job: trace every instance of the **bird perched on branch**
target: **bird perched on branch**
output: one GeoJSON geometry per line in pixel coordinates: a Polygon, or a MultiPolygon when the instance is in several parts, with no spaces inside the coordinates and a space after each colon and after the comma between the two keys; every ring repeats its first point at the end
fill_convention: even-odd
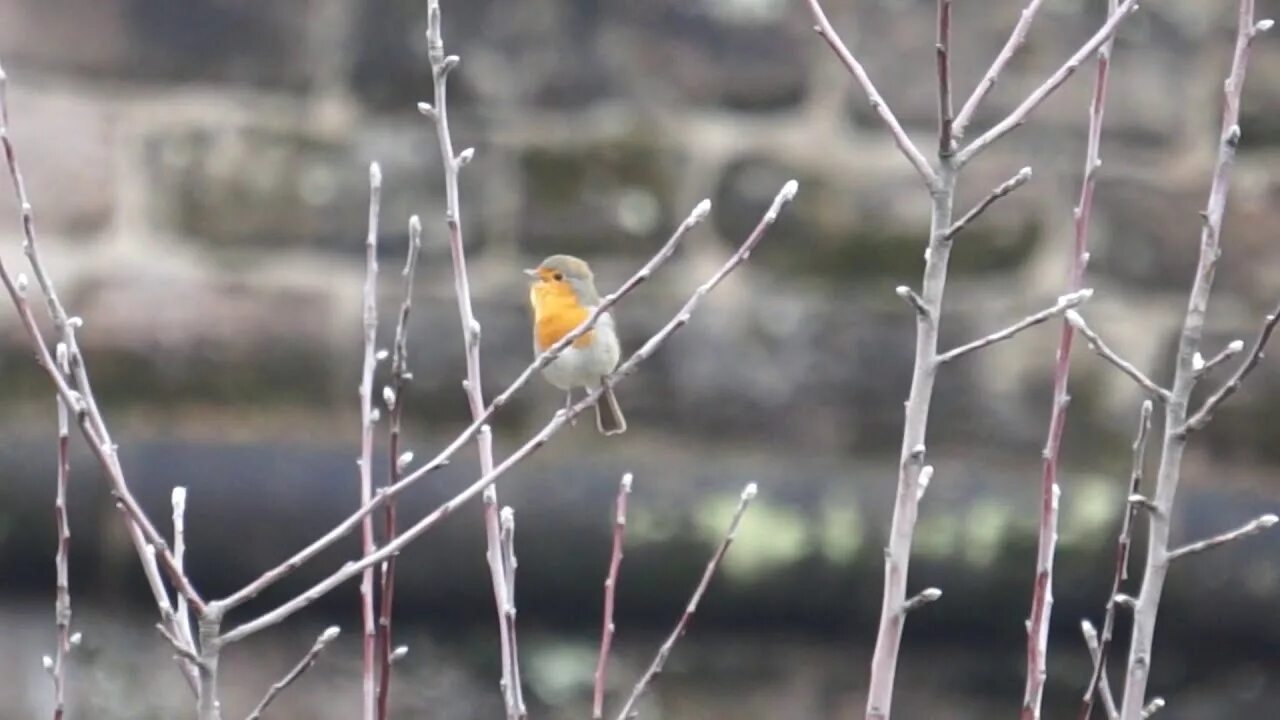
{"type": "MultiPolygon", "coordinates": [[[[523,271],[532,279],[529,298],[533,309],[533,342],[535,354],[543,352],[581,325],[600,302],[590,267],[584,260],[568,255],[554,255],[547,258],[536,268],[523,271]]],[[[596,404],[597,427],[602,434],[611,435],[625,432],[627,425],[612,389],[604,378],[616,368],[620,357],[620,347],[613,318],[607,311],[600,316],[592,329],[579,337],[542,371],[548,382],[567,393],[566,406],[572,405],[572,388],[582,387],[590,391],[604,384],[603,392],[596,404]]]]}

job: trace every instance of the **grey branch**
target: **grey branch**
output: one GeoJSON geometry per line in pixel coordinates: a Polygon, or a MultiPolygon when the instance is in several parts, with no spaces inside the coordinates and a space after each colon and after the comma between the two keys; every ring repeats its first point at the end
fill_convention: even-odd
{"type": "Polygon", "coordinates": [[[726,552],[735,538],[740,522],[750,503],[757,493],[756,483],[750,483],[742,491],[738,505],[725,535],[707,565],[701,579],[674,629],[660,648],[651,664],[634,687],[627,701],[618,715],[618,720],[625,720],[635,716],[634,706],[647,688],[653,677],[661,671],[675,644],[683,635],[690,620],[696,612],[699,603],[726,552]]]}
{"type": "MultiPolygon", "coordinates": [[[[380,166],[376,162],[369,165],[369,196],[367,234],[365,242],[366,270],[362,295],[363,359],[359,396],[361,423],[358,487],[361,506],[372,500],[372,468],[374,431],[378,411],[374,408],[373,384],[378,360],[376,347],[378,319],[377,308],[377,244],[382,178],[380,166]]],[[[362,691],[361,720],[374,720],[376,704],[375,666],[376,662],[376,622],[374,611],[373,567],[364,570],[359,587],[359,598],[362,622],[362,691]]],[[[367,556],[375,550],[372,514],[362,520],[361,537],[362,552],[367,556]]]]}
{"type": "Polygon", "coordinates": [[[259,720],[263,712],[278,695],[314,665],[319,656],[324,650],[340,633],[340,628],[336,626],[331,626],[323,632],[299,662],[280,680],[272,685],[252,712],[247,716],[247,720],[259,720]]]}
{"type": "MultiPolygon", "coordinates": [[[[1215,410],[1239,389],[1243,381],[1258,365],[1264,355],[1266,347],[1280,318],[1280,306],[1276,307],[1265,319],[1258,337],[1246,358],[1228,381],[1212,395],[1205,402],[1184,425],[1181,431],[1184,435],[1203,428],[1207,424],[1215,410]]],[[[1214,365],[1229,356],[1228,351],[1235,347],[1234,343],[1202,367],[1201,375],[1214,365]]]]}
{"type": "Polygon", "coordinates": [[[1088,300],[1092,295],[1092,289],[1084,289],[1060,297],[1055,305],[1027,317],[1014,324],[974,341],[938,355],[936,362],[940,364],[952,361],[969,353],[1010,338],[1026,329],[1042,323],[1075,307],[1088,300]]]}
{"type": "Polygon", "coordinates": [[[191,648],[182,640],[171,632],[164,623],[157,623],[155,626],[160,633],[171,646],[173,649],[176,657],[185,662],[190,663],[193,667],[197,667],[201,664],[201,660],[191,648]]]}
{"type": "Polygon", "coordinates": [[[1025,42],[1033,19],[1044,0],[1031,0],[1028,5],[1021,13],[1018,21],[1001,51],[997,56],[973,92],[963,105],[953,124],[953,133],[956,138],[962,137],[978,106],[989,91],[997,84],[1000,74],[1025,42]]]}
{"type": "Polygon", "coordinates": [[[893,137],[898,147],[929,187],[933,187],[938,177],[928,161],[915,145],[873,84],[865,69],[853,55],[836,32],[825,15],[819,0],[808,0],[808,5],[815,22],[815,30],[823,38],[854,77],[863,89],[873,110],[878,114],[893,137]]]}
{"type": "Polygon", "coordinates": [[[625,473],[621,479],[614,509],[613,537],[611,557],[604,586],[604,602],[601,643],[594,679],[592,714],[593,720],[601,720],[604,716],[604,697],[608,659],[615,630],[614,619],[614,607],[620,566],[622,559],[626,525],[627,501],[632,488],[633,478],[632,473],[625,473]]]}
{"type": "MultiPolygon", "coordinates": [[[[1081,630],[1090,653],[1095,669],[1102,666],[1103,658],[1098,635],[1092,624],[1087,620],[1082,620],[1081,625],[1081,630]]],[[[1103,672],[1097,682],[1097,692],[1101,697],[1108,720],[1119,720],[1119,713],[1107,676],[1103,672]]],[[[1090,692],[1092,695],[1093,687],[1091,682],[1090,692]]]]}
{"type": "Polygon", "coordinates": [[[1161,697],[1155,697],[1143,709],[1140,716],[1142,720],[1146,720],[1154,716],[1159,710],[1163,709],[1166,704],[1165,700],[1161,697]]]}
{"type": "Polygon", "coordinates": [[[993,203],[1017,189],[1030,180],[1033,174],[1031,167],[1024,167],[1015,175],[994,189],[981,201],[958,220],[949,227],[944,236],[947,240],[953,239],[958,233],[984,213],[993,203]]]}
{"type": "Polygon", "coordinates": [[[1213,537],[1189,544],[1169,552],[1167,559],[1171,562],[1179,558],[1202,552],[1257,533],[1275,526],[1280,519],[1276,514],[1265,514],[1240,527],[1213,537]]]}
{"type": "Polygon", "coordinates": [[[1074,311],[1067,311],[1066,318],[1073,327],[1084,336],[1090,348],[1102,358],[1113,365],[1131,378],[1154,398],[1166,403],[1171,397],[1170,391],[1158,385],[1130,363],[1122,358],[1107,345],[1102,340],[1087,324],[1081,316],[1074,311]]]}
{"type": "Polygon", "coordinates": [[[958,152],[955,159],[957,166],[962,166],[1001,137],[1025,122],[1033,111],[1068,79],[1086,59],[1090,57],[1115,34],[1121,22],[1129,15],[1138,9],[1138,0],[1125,0],[1088,41],[1051,76],[1006,117],[982,135],[958,152]]]}

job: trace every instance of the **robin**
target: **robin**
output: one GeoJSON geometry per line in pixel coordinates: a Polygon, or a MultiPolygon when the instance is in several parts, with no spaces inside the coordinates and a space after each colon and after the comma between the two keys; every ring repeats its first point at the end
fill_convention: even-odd
{"type": "MultiPolygon", "coordinates": [[[[533,310],[533,344],[535,353],[541,353],[581,325],[600,302],[590,267],[584,260],[568,255],[554,255],[545,259],[537,268],[523,271],[533,280],[530,290],[530,300],[533,310]]],[[[542,370],[549,383],[567,392],[566,406],[572,405],[572,388],[582,387],[590,391],[604,383],[604,391],[596,406],[597,429],[606,436],[625,432],[627,425],[612,389],[604,378],[616,368],[620,357],[620,347],[613,318],[609,313],[603,313],[592,329],[578,338],[560,355],[542,370]]]]}

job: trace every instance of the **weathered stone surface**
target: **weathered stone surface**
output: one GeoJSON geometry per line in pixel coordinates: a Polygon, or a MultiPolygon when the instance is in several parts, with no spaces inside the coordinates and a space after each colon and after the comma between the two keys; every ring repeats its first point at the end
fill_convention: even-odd
{"type": "Polygon", "coordinates": [[[164,0],[13,0],[0,10],[0,46],[5,52],[5,60],[56,71],[151,82],[221,82],[289,89],[305,88],[310,77],[311,57],[308,45],[308,20],[319,2],[304,0],[264,3],[253,0],[190,0],[179,8],[164,0]]]}
{"type": "MultiPolygon", "coordinates": [[[[12,139],[16,146],[29,198],[36,209],[37,229],[46,233],[84,237],[102,232],[110,221],[116,200],[113,167],[118,119],[110,99],[54,90],[37,89],[33,84],[10,80],[9,96],[12,139]]],[[[5,191],[0,193],[0,216],[7,220],[17,217],[19,209],[5,171],[5,191]]]]}
{"type": "Polygon", "coordinates": [[[672,187],[680,170],[680,157],[650,132],[639,128],[613,139],[571,147],[528,147],[518,160],[524,192],[519,229],[519,246],[525,252],[538,256],[560,253],[598,256],[602,253],[624,255],[646,255],[653,252],[675,224],[671,207],[672,187]]]}
{"type": "Polygon", "coordinates": [[[785,2],[720,0],[697,4],[668,0],[640,3],[610,2],[614,23],[627,30],[623,62],[633,84],[642,88],[662,88],[673,101],[696,106],[714,106],[743,111],[774,110],[796,106],[805,98],[813,53],[798,50],[811,40],[808,23],[785,2]]]}

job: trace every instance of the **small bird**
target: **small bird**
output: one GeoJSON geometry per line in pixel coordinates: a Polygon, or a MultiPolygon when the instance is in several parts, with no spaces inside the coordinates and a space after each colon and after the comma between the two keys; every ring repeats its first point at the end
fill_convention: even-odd
{"type": "MultiPolygon", "coordinates": [[[[590,267],[584,260],[568,255],[554,255],[547,258],[536,268],[523,271],[532,279],[530,298],[533,311],[533,345],[535,354],[541,353],[581,325],[600,302],[590,267]]],[[[567,392],[566,407],[572,404],[572,390],[577,386],[592,390],[605,383],[601,398],[596,404],[597,429],[606,436],[625,432],[627,425],[612,388],[603,379],[617,367],[620,356],[620,347],[613,318],[606,312],[600,316],[592,329],[578,338],[542,371],[547,380],[556,387],[567,392]]]]}

